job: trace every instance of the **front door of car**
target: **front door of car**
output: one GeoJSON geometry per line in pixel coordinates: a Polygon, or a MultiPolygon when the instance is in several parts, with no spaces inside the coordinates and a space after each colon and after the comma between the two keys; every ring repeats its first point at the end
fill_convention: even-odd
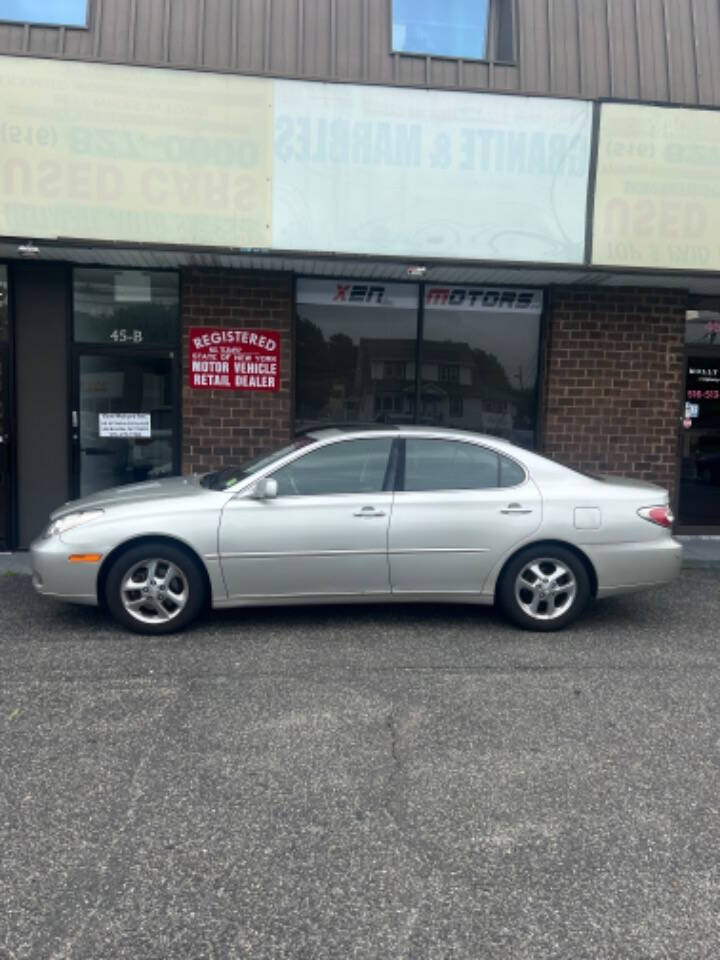
{"type": "Polygon", "coordinates": [[[459,440],[408,438],[406,442],[404,475],[394,500],[389,536],[389,556],[393,594],[478,594],[490,570],[503,555],[533,533],[541,522],[541,499],[536,487],[516,462],[480,445],[459,440]]]}
{"type": "Polygon", "coordinates": [[[244,494],[230,500],[223,510],[219,534],[219,553],[230,600],[273,598],[388,595],[390,590],[387,554],[387,536],[392,500],[389,481],[392,437],[346,439],[314,448],[268,475],[277,482],[277,497],[259,500],[244,494]]]}

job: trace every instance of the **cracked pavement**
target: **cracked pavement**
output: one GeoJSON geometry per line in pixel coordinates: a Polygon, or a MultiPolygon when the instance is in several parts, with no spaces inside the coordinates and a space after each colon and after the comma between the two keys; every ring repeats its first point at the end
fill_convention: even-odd
{"type": "Polygon", "coordinates": [[[576,627],[555,636],[519,632],[491,609],[447,606],[339,607],[216,612],[185,634],[153,641],[124,632],[98,611],[38,599],[26,576],[0,576],[0,960],[232,960],[236,958],[307,960],[482,960],[718,958],[720,940],[720,652],[720,573],[689,569],[667,590],[597,603],[576,627]]]}

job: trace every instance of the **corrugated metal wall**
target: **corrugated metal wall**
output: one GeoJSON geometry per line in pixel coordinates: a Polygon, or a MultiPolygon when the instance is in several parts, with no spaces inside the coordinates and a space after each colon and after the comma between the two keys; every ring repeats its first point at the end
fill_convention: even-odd
{"type": "Polygon", "coordinates": [[[603,97],[720,106],[720,0],[516,0],[516,65],[466,62],[391,53],[390,0],[90,0],[90,30],[0,24],[0,52],[261,73],[284,76],[464,89],[505,90],[595,98],[603,97]]]}

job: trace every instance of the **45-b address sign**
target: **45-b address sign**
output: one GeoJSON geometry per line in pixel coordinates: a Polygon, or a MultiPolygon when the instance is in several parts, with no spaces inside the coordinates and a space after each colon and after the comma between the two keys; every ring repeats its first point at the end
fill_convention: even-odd
{"type": "Polygon", "coordinates": [[[116,328],[111,331],[110,338],[115,343],[143,343],[143,331],[139,329],[116,328]]]}

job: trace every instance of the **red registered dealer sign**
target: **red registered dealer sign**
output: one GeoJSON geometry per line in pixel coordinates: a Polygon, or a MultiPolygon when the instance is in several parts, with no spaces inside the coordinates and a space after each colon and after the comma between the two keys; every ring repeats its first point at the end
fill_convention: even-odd
{"type": "Polygon", "coordinates": [[[279,335],[276,331],[197,327],[190,329],[190,385],[193,389],[263,391],[278,391],[280,382],[279,355],[279,335]]]}

